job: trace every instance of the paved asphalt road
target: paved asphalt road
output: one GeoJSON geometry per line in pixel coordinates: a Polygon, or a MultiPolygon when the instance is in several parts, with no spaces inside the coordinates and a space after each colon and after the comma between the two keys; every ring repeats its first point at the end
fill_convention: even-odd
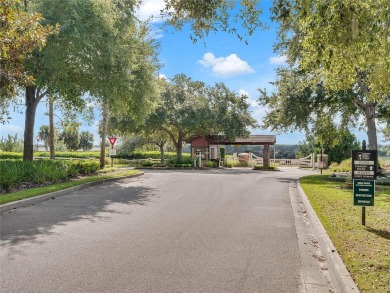
{"type": "Polygon", "coordinates": [[[280,172],[260,172],[247,169],[199,171],[146,171],[144,176],[88,188],[32,206],[17,209],[3,214],[1,218],[1,236],[0,271],[1,292],[208,292],[301,292],[301,261],[288,185],[297,178],[310,172],[288,167],[280,172]]]}

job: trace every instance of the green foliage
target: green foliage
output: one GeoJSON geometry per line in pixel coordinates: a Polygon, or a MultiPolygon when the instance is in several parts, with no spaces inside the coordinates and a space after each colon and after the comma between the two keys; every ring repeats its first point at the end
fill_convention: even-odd
{"type": "Polygon", "coordinates": [[[203,167],[212,168],[218,168],[218,162],[216,161],[207,160],[202,162],[203,167]]]}
{"type": "MultiPolygon", "coordinates": [[[[58,152],[56,153],[56,157],[63,158],[82,158],[86,159],[90,158],[94,158],[98,159],[100,155],[100,153],[96,151],[91,151],[93,152],[58,152]]],[[[35,157],[42,157],[40,158],[50,157],[50,153],[48,152],[35,152],[35,157]]]]}
{"type": "Polygon", "coordinates": [[[126,157],[128,153],[133,153],[137,147],[142,146],[145,140],[141,137],[139,136],[135,136],[135,137],[126,138],[125,136],[122,140],[122,141],[121,145],[117,148],[117,157],[126,157]]]}
{"type": "MultiPolygon", "coordinates": [[[[18,138],[16,133],[15,136],[11,136],[9,133],[8,136],[5,140],[3,137],[2,137],[0,141],[0,149],[1,151],[10,152],[19,152],[23,150],[23,141],[19,139],[18,138]]],[[[1,157],[1,152],[0,155],[1,157]]]]}
{"type": "Polygon", "coordinates": [[[23,155],[22,153],[18,152],[6,152],[0,151],[0,160],[13,159],[22,159],[23,155]]]}
{"type": "Polygon", "coordinates": [[[388,55],[390,43],[390,37],[388,27],[389,12],[388,7],[388,0],[369,1],[365,0],[343,1],[336,0],[324,1],[315,0],[291,2],[279,0],[274,3],[273,18],[280,23],[278,48],[288,55],[290,64],[296,63],[298,68],[322,79],[326,88],[333,91],[348,90],[358,81],[362,91],[368,92],[372,100],[380,101],[390,93],[390,69],[388,55]]]}
{"type": "Polygon", "coordinates": [[[162,13],[168,25],[171,25],[179,31],[188,24],[190,26],[192,33],[190,37],[194,42],[207,36],[210,32],[214,32],[219,30],[236,35],[241,40],[253,34],[256,29],[263,29],[267,26],[261,21],[260,16],[262,12],[259,0],[241,1],[232,1],[228,0],[218,1],[179,0],[166,0],[166,6],[162,13]],[[247,32],[242,35],[239,32],[243,29],[247,32]]]}
{"type": "Polygon", "coordinates": [[[192,165],[191,155],[189,154],[182,154],[184,155],[181,160],[182,161],[178,161],[176,157],[173,156],[169,159],[168,164],[173,165],[183,165],[181,164],[188,165],[188,164],[192,165]]]}
{"type": "Polygon", "coordinates": [[[78,127],[79,129],[79,124],[77,123],[74,123],[67,125],[64,129],[59,138],[63,141],[69,150],[77,150],[79,149],[80,139],[79,132],[78,127]]]}
{"type": "Polygon", "coordinates": [[[222,160],[225,158],[225,148],[220,148],[220,156],[222,160]]]}
{"type": "MultiPolygon", "coordinates": [[[[98,161],[94,160],[67,160],[62,162],[68,167],[66,168],[72,169],[72,173],[76,172],[73,170],[77,170],[78,174],[85,175],[96,173],[100,168],[100,164],[98,161]]],[[[70,175],[72,174],[67,174],[70,175]]]]}
{"type": "Polygon", "coordinates": [[[277,70],[278,79],[275,83],[277,91],[273,96],[263,95],[262,103],[271,109],[263,123],[276,129],[293,129],[297,130],[311,128],[316,137],[324,137],[332,134],[332,128],[335,128],[335,117],[341,118],[340,127],[353,126],[360,116],[365,118],[363,126],[367,129],[369,149],[377,149],[376,119],[388,125],[390,121],[390,82],[390,62],[389,55],[390,37],[387,23],[389,18],[388,0],[370,1],[363,0],[347,1],[331,0],[326,2],[317,0],[299,1],[292,2],[281,0],[276,0],[272,10],[274,19],[279,23],[279,39],[276,48],[282,55],[286,55],[290,68],[277,70]]]}
{"type": "MultiPolygon", "coordinates": [[[[145,152],[135,152],[124,154],[123,154],[116,156],[117,158],[128,159],[160,159],[160,152],[156,151],[149,151],[145,152]]],[[[176,159],[176,153],[169,152],[165,152],[164,154],[167,159],[171,161],[176,159]]],[[[188,159],[190,160],[191,155],[189,154],[184,153],[183,156],[183,160],[187,160],[188,159]]]]}
{"type": "Polygon", "coordinates": [[[356,139],[355,135],[349,132],[349,130],[345,130],[343,131],[339,131],[335,132],[333,136],[328,136],[327,142],[324,146],[324,154],[328,154],[329,162],[335,162],[339,163],[345,159],[350,158],[352,150],[356,149],[360,149],[360,146],[356,139]]]}
{"type": "Polygon", "coordinates": [[[126,176],[135,175],[141,172],[137,170],[127,170],[122,172],[118,172],[102,175],[90,176],[76,180],[69,181],[47,185],[47,186],[36,188],[32,188],[6,194],[0,195],[0,204],[4,204],[22,199],[29,198],[61,190],[72,187],[81,185],[86,183],[98,181],[106,179],[116,178],[126,176]]]}
{"type": "Polygon", "coordinates": [[[99,169],[100,165],[98,161],[57,160],[37,160],[30,162],[26,162],[18,160],[0,160],[0,188],[8,191],[13,188],[19,187],[22,183],[31,184],[43,184],[57,182],[68,179],[70,177],[74,177],[80,174],[85,175],[96,173],[99,169]]]}
{"type": "Polygon", "coordinates": [[[339,163],[332,163],[329,168],[333,172],[352,172],[352,159],[350,158],[348,159],[346,159],[339,163]]]}
{"type": "Polygon", "coordinates": [[[45,150],[48,151],[49,146],[50,134],[50,130],[49,125],[41,125],[38,134],[38,138],[42,141],[44,142],[45,150]]]}
{"type": "Polygon", "coordinates": [[[80,147],[83,151],[87,151],[93,148],[93,134],[88,131],[83,131],[80,133],[79,142],[79,149],[80,147]]]}
{"type": "Polygon", "coordinates": [[[308,142],[300,142],[298,147],[297,154],[299,154],[303,157],[313,153],[316,155],[320,153],[322,146],[323,153],[328,155],[328,159],[329,163],[335,162],[339,163],[344,160],[351,157],[351,151],[355,149],[360,149],[360,146],[354,134],[353,134],[347,129],[334,129],[333,133],[323,137],[319,138],[313,136],[309,134],[307,137],[308,142]]]}
{"type": "Polygon", "coordinates": [[[156,162],[150,161],[143,161],[142,160],[141,165],[145,167],[153,166],[155,163],[156,162]]]}
{"type": "MultiPolygon", "coordinates": [[[[37,13],[29,13],[25,11],[22,1],[16,0],[1,0],[0,11],[1,18],[0,33],[0,96],[3,98],[10,98],[16,94],[16,90],[18,86],[29,84],[33,82],[32,76],[26,73],[23,63],[30,55],[33,50],[42,49],[46,43],[47,37],[54,33],[53,27],[46,25],[42,25],[42,16],[37,13]]],[[[4,121],[3,114],[7,114],[2,110],[0,113],[0,122],[4,121]]]]}
{"type": "Polygon", "coordinates": [[[218,133],[224,133],[228,139],[233,139],[240,136],[245,136],[249,134],[247,127],[257,125],[255,120],[251,117],[248,108],[247,97],[230,91],[224,84],[218,83],[211,87],[206,86],[203,82],[195,81],[183,74],[180,74],[173,77],[171,82],[165,84],[165,88],[161,95],[162,102],[156,110],[151,116],[146,127],[165,131],[171,139],[177,153],[177,160],[181,161],[181,156],[183,141],[190,138],[195,135],[206,135],[218,133]]]}

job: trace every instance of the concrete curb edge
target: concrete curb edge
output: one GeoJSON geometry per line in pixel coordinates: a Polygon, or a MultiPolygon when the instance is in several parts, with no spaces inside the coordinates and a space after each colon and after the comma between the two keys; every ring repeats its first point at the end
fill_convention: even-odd
{"type": "Polygon", "coordinates": [[[329,267],[329,274],[334,287],[338,292],[343,293],[360,292],[360,291],[346,267],[344,263],[336,249],[333,244],[330,238],[322,224],[311,205],[298,180],[297,188],[299,192],[301,199],[313,228],[313,232],[315,233],[317,238],[320,243],[321,252],[324,256],[329,267]]]}
{"type": "Polygon", "coordinates": [[[32,205],[36,203],[44,201],[71,193],[72,192],[83,189],[89,187],[98,185],[109,182],[127,178],[131,178],[140,176],[144,175],[144,171],[139,174],[136,174],[118,177],[105,179],[100,180],[86,183],[76,186],[57,191],[37,196],[16,201],[0,205],[0,213],[6,212],[14,209],[27,206],[32,205]]]}

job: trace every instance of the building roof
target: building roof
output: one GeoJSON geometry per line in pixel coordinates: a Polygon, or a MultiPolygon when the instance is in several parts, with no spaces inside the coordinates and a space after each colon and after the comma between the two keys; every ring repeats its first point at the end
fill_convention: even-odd
{"type": "MultiPolygon", "coordinates": [[[[237,138],[233,141],[228,140],[225,135],[210,135],[203,137],[207,140],[212,144],[227,145],[236,145],[240,144],[245,145],[265,145],[263,144],[274,145],[276,142],[276,136],[274,135],[250,135],[247,137],[241,138],[237,138]]],[[[200,136],[196,136],[189,140],[188,142],[190,142],[194,139],[199,137],[200,136]]]]}

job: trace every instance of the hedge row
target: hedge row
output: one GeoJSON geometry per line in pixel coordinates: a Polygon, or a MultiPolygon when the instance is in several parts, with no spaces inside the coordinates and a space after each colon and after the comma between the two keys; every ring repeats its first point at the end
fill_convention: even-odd
{"type": "Polygon", "coordinates": [[[18,160],[4,160],[0,162],[0,189],[8,191],[12,188],[18,188],[22,183],[31,184],[44,184],[45,182],[49,182],[53,183],[62,181],[79,175],[80,174],[91,174],[96,173],[99,169],[100,165],[98,161],[86,160],[81,161],[79,160],[36,160],[32,162],[26,162],[18,160]]]}
{"type": "MultiPolygon", "coordinates": [[[[160,152],[158,151],[150,151],[138,152],[126,153],[122,153],[118,151],[117,154],[116,158],[129,159],[160,159],[160,152]]],[[[176,153],[174,152],[166,152],[165,151],[164,156],[166,160],[175,160],[176,158],[176,153]]],[[[182,156],[182,160],[190,160],[191,156],[189,153],[183,153],[182,156]]]]}
{"type": "MultiPolygon", "coordinates": [[[[156,151],[135,152],[129,153],[122,153],[118,151],[115,158],[124,159],[160,159],[160,152],[156,151]]],[[[92,152],[56,152],[56,157],[67,158],[78,158],[82,159],[94,158],[98,159],[100,156],[100,152],[96,151],[92,152]]],[[[24,156],[22,153],[8,152],[0,152],[0,159],[20,159],[24,156]]],[[[167,160],[176,160],[176,152],[167,152],[163,154],[167,160]]],[[[50,157],[50,152],[35,152],[34,155],[36,157],[43,158],[50,157]]],[[[187,153],[182,153],[182,159],[186,160],[190,159],[191,155],[187,153]]]]}

